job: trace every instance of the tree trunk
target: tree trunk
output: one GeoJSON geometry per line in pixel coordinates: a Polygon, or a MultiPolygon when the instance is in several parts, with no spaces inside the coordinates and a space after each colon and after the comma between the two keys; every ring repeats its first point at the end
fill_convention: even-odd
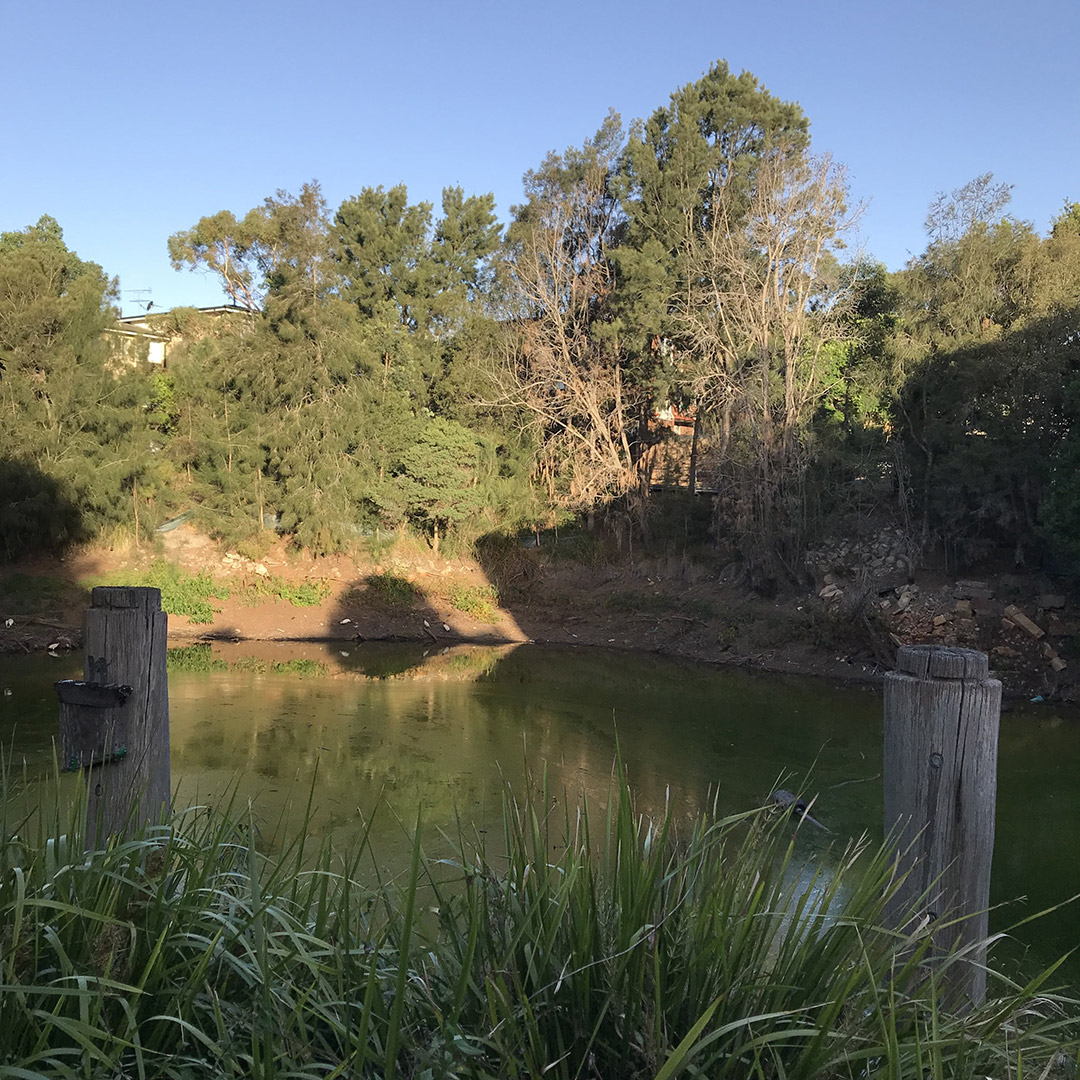
{"type": "Polygon", "coordinates": [[[700,421],[700,409],[695,414],[694,419],[689,466],[688,486],[691,494],[696,494],[697,486],[697,472],[699,441],[700,421]]]}

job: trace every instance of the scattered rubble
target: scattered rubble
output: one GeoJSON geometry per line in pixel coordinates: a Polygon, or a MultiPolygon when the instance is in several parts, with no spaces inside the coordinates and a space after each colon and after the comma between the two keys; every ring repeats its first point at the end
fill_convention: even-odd
{"type": "Polygon", "coordinates": [[[234,570],[263,577],[270,577],[270,571],[264,563],[249,559],[235,552],[229,551],[221,558],[221,565],[226,573],[234,570]]]}
{"type": "Polygon", "coordinates": [[[819,585],[817,596],[836,617],[844,610],[845,597],[853,611],[861,603],[873,608],[884,621],[888,639],[896,646],[925,642],[980,649],[991,654],[997,667],[1018,677],[1024,672],[1044,671],[1048,679],[1068,669],[1068,662],[1060,653],[1062,640],[1080,636],[1080,621],[1068,619],[1068,597],[1062,593],[1043,592],[1024,602],[1024,587],[1031,588],[1030,581],[1006,575],[995,581],[961,579],[933,588],[921,589],[911,578],[897,584],[888,579],[889,557],[871,548],[869,560],[859,556],[852,558],[857,546],[847,542],[815,552],[812,565],[819,585]]]}
{"type": "Polygon", "coordinates": [[[1013,623],[1020,627],[1036,639],[1041,639],[1046,632],[1030,619],[1015,605],[1009,605],[1004,610],[1005,617],[1013,623]]]}
{"type": "Polygon", "coordinates": [[[908,580],[912,574],[914,545],[903,528],[887,526],[863,538],[845,538],[827,543],[807,553],[805,561],[806,567],[816,580],[828,585],[830,576],[850,580],[859,579],[884,582],[888,578],[893,579],[888,589],[908,580]]]}

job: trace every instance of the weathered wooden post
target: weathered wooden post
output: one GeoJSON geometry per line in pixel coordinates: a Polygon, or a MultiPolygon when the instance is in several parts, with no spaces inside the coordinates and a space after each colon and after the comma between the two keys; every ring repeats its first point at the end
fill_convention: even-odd
{"type": "MultiPolygon", "coordinates": [[[[884,699],[884,801],[886,833],[896,830],[898,873],[907,874],[891,908],[896,923],[919,902],[921,918],[931,923],[960,917],[964,920],[934,934],[934,947],[946,951],[956,945],[969,945],[985,940],[995,823],[996,775],[1001,683],[990,678],[986,654],[972,650],[919,644],[898,649],[897,670],[886,675],[884,699]]],[[[950,985],[977,1004],[984,999],[986,990],[985,949],[975,950],[968,961],[957,966],[950,985]]]]}
{"type": "Polygon", "coordinates": [[[110,836],[124,832],[129,823],[136,828],[162,821],[170,804],[169,720],[166,663],[167,615],[161,611],[161,592],[156,588],[99,587],[92,590],[92,603],[84,618],[84,682],[65,680],[55,684],[60,703],[61,767],[66,771],[87,770],[89,797],[85,841],[88,849],[104,844],[110,836]]]}

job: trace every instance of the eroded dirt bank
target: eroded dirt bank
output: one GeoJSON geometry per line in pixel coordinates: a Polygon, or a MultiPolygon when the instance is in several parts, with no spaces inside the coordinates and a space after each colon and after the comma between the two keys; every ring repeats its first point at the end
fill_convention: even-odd
{"type": "Polygon", "coordinates": [[[193,531],[179,528],[157,551],[83,552],[61,560],[36,560],[0,570],[0,651],[77,648],[82,617],[92,584],[136,579],[151,566],[172,563],[188,575],[207,574],[219,585],[219,595],[209,597],[209,623],[180,614],[170,615],[170,640],[177,645],[202,640],[431,640],[441,647],[461,643],[536,642],[653,651],[714,663],[862,681],[880,679],[901,643],[935,642],[983,649],[1010,694],[1080,701],[1075,655],[1080,623],[1072,595],[1039,578],[1008,575],[956,579],[914,568],[855,581],[824,572],[812,588],[792,589],[771,599],[758,598],[705,563],[676,558],[574,559],[552,550],[508,548],[483,563],[473,558],[442,559],[418,546],[400,545],[380,559],[290,557],[281,544],[255,559],[222,549],[193,531]]]}

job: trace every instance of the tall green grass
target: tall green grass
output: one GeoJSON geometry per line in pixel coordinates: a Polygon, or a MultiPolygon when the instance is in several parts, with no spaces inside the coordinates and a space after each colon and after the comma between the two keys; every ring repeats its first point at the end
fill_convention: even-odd
{"type": "Polygon", "coordinates": [[[195,624],[211,624],[218,609],[213,604],[214,600],[224,601],[230,594],[229,587],[213,578],[209,571],[203,570],[193,576],[175,564],[160,559],[140,570],[115,571],[85,581],[89,587],[100,585],[123,585],[155,587],[162,591],[162,609],[170,614],[186,615],[195,624]]]}
{"type": "Polygon", "coordinates": [[[408,866],[388,872],[364,837],[340,851],[329,838],[310,850],[303,824],[270,855],[257,851],[242,813],[193,811],[105,850],[82,854],[78,814],[55,800],[33,823],[4,821],[0,864],[0,1077],[529,1077],[588,1078],[1033,1077],[1057,1075],[1059,1053],[1075,1064],[1077,1001],[992,976],[992,998],[963,1015],[942,1006],[942,981],[956,956],[928,964],[927,942],[883,929],[883,904],[891,886],[888,856],[853,844],[798,876],[791,824],[764,810],[728,818],[711,813],[678,830],[674,813],[654,824],[636,815],[626,783],[620,780],[598,818],[586,804],[555,819],[546,790],[529,802],[506,796],[498,856],[460,830],[452,858],[428,858],[418,821],[408,866]]]}

